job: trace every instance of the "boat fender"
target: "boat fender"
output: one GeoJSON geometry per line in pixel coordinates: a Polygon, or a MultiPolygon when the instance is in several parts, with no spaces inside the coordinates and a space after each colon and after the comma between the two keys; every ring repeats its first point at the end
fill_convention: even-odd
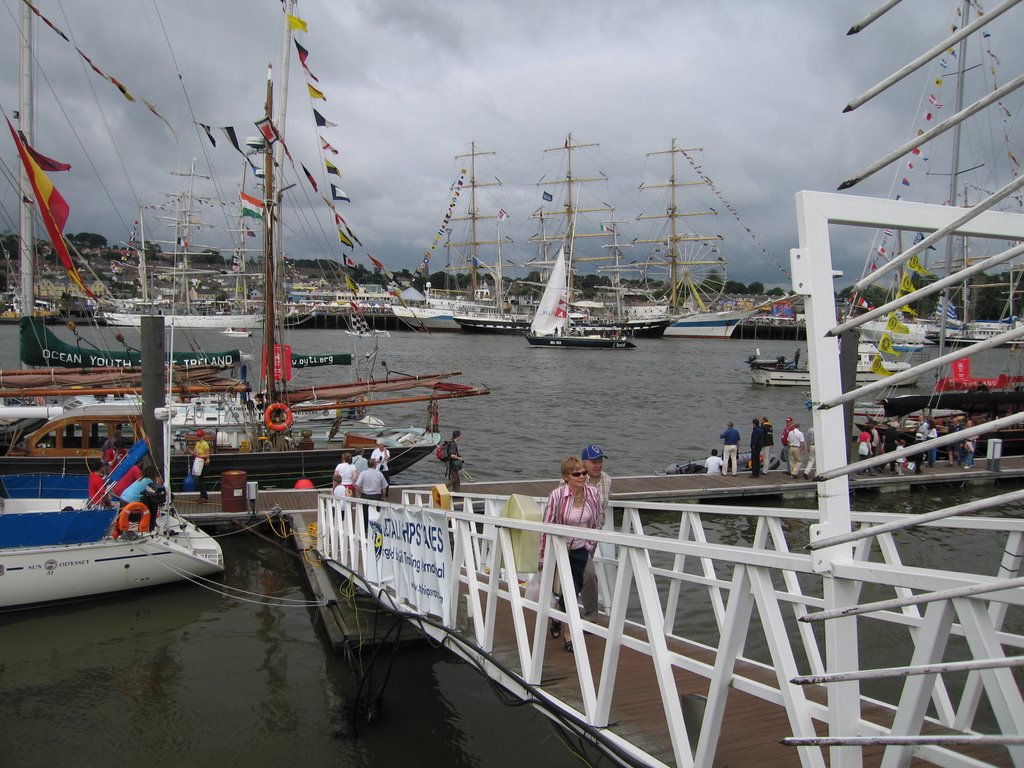
{"type": "Polygon", "coordinates": [[[131,502],[121,510],[115,523],[114,538],[119,538],[122,533],[141,533],[150,531],[150,512],[148,506],[141,502],[131,502]]]}
{"type": "Polygon", "coordinates": [[[272,431],[283,431],[291,427],[294,417],[292,411],[286,404],[280,403],[274,403],[267,407],[264,416],[265,425],[272,431]]]}

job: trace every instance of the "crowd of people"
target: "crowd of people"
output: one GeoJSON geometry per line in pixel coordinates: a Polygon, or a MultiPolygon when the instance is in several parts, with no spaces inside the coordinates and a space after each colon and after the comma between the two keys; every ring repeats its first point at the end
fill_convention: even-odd
{"type": "MultiPolygon", "coordinates": [[[[869,420],[860,430],[856,438],[856,457],[860,460],[905,448],[913,444],[936,438],[941,434],[953,433],[975,425],[974,419],[957,415],[947,420],[922,418],[912,432],[902,429],[898,421],[892,419],[884,424],[869,420]]],[[[787,417],[784,428],[779,437],[779,468],[794,478],[815,479],[816,461],[813,426],[804,431],[792,417],[787,417]]],[[[773,426],[767,417],[753,418],[749,441],[749,457],[746,461],[754,478],[769,472],[776,443],[773,426]]],[[[737,475],[743,441],[739,431],[731,420],[719,437],[722,441],[722,452],[715,447],[703,462],[707,474],[737,475]]],[[[910,473],[920,474],[925,466],[934,467],[938,459],[939,448],[931,447],[917,455],[903,456],[879,467],[859,470],[859,474],[887,472],[899,475],[910,473]]],[[[944,451],[948,465],[972,470],[975,462],[976,440],[965,439],[949,445],[944,451]]]]}

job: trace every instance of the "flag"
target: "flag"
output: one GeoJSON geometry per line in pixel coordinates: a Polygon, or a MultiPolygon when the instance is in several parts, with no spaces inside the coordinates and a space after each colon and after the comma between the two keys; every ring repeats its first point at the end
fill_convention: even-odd
{"type": "Polygon", "coordinates": [[[344,255],[343,260],[346,267],[352,268],[356,268],[356,264],[352,258],[348,255],[344,255]]]}
{"type": "Polygon", "coordinates": [[[296,38],[294,42],[301,65],[305,65],[308,57],[308,50],[303,47],[296,38]]]}
{"type": "Polygon", "coordinates": [[[332,200],[337,201],[344,201],[351,202],[350,198],[346,194],[345,192],[333,184],[331,184],[331,192],[332,200]]]}
{"type": "Polygon", "coordinates": [[[70,212],[68,204],[42,170],[18,136],[11,122],[7,119],[7,123],[32,186],[36,200],[36,205],[48,234],[53,248],[73,283],[89,297],[95,299],[96,297],[86,286],[72,260],[63,237],[63,229],[70,212]]]}
{"type": "Polygon", "coordinates": [[[337,127],[337,124],[328,120],[321,114],[315,109],[313,109],[313,112],[316,124],[319,127],[326,127],[330,128],[337,127]]]}
{"type": "Polygon", "coordinates": [[[901,179],[901,185],[909,187],[910,185],[910,180],[905,177],[901,179]]]}
{"type": "Polygon", "coordinates": [[[500,221],[504,221],[508,218],[508,214],[504,209],[500,209],[497,215],[497,219],[500,221]]]}
{"type": "Polygon", "coordinates": [[[246,236],[255,238],[256,236],[255,232],[253,230],[246,228],[245,231],[246,236]]]}
{"type": "Polygon", "coordinates": [[[359,287],[352,279],[347,273],[345,277],[346,284],[349,290],[354,294],[359,294],[359,287]]]}
{"type": "Polygon", "coordinates": [[[343,244],[351,248],[355,248],[353,242],[347,237],[345,233],[342,229],[338,229],[338,233],[339,239],[343,244]]]}
{"type": "Polygon", "coordinates": [[[277,141],[279,137],[270,117],[268,117],[255,124],[263,137],[268,143],[272,144],[277,141]]]}
{"type": "Polygon", "coordinates": [[[892,376],[892,372],[886,368],[880,355],[876,354],[872,360],[871,371],[877,375],[884,377],[892,376]]]}
{"type": "Polygon", "coordinates": [[[213,136],[211,126],[201,123],[197,123],[206,133],[210,142],[211,142],[212,146],[216,147],[216,141],[213,136]]]}
{"type": "Polygon", "coordinates": [[[545,201],[549,202],[553,200],[553,196],[549,192],[545,191],[542,195],[542,199],[545,201]]]}
{"type": "Polygon", "coordinates": [[[371,255],[370,254],[366,254],[371,263],[385,275],[389,280],[393,278],[393,274],[378,260],[371,255]]]}
{"type": "Polygon", "coordinates": [[[894,333],[909,334],[909,328],[900,322],[900,320],[895,313],[890,313],[887,319],[886,326],[886,330],[894,333]]]}
{"type": "Polygon", "coordinates": [[[333,147],[330,143],[323,139],[323,137],[320,137],[321,142],[321,146],[323,150],[331,152],[335,155],[339,154],[338,150],[333,147]]]}
{"type": "Polygon", "coordinates": [[[240,197],[242,215],[260,219],[262,220],[265,209],[265,204],[261,200],[241,192],[240,197]]]}
{"type": "Polygon", "coordinates": [[[917,255],[913,255],[907,262],[907,268],[915,272],[924,276],[930,276],[932,275],[921,263],[917,255]]]}
{"type": "Polygon", "coordinates": [[[309,182],[314,190],[318,192],[318,187],[314,178],[307,168],[301,162],[300,164],[309,182]]]}
{"type": "Polygon", "coordinates": [[[327,173],[333,175],[340,176],[340,172],[338,168],[328,160],[325,159],[325,164],[327,173]]]}
{"type": "Polygon", "coordinates": [[[901,280],[899,288],[899,294],[905,294],[913,292],[916,288],[912,281],[910,275],[905,273],[901,280]]]}
{"type": "Polygon", "coordinates": [[[23,145],[39,167],[46,172],[62,172],[71,170],[71,165],[69,164],[54,160],[42,154],[29,145],[21,131],[17,131],[23,145]]]}
{"type": "Polygon", "coordinates": [[[903,354],[893,346],[891,337],[888,333],[884,333],[878,344],[879,351],[885,354],[900,356],[903,354]]]}
{"type": "Polygon", "coordinates": [[[308,25],[306,21],[296,16],[290,14],[286,14],[289,27],[292,30],[298,30],[304,32],[308,32],[308,25]]]}
{"type": "Polygon", "coordinates": [[[322,100],[326,101],[326,98],[323,92],[319,90],[312,85],[307,83],[307,87],[310,97],[314,99],[322,100]]]}

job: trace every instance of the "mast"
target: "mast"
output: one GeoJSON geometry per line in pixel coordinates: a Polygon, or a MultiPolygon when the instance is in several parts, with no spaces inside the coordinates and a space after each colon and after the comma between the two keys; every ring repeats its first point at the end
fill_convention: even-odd
{"type": "MultiPolygon", "coordinates": [[[[274,159],[272,142],[264,140],[264,266],[265,306],[264,333],[264,354],[266,403],[269,405],[277,402],[276,372],[278,357],[276,346],[276,306],[274,247],[278,229],[274,223],[278,213],[274,197],[274,159]]],[[[266,90],[265,111],[268,117],[272,115],[273,97],[272,65],[268,64],[266,90]]]]}
{"type": "Polygon", "coordinates": [[[692,242],[723,239],[721,235],[712,235],[682,234],[678,231],[677,218],[705,215],[713,215],[714,211],[679,212],[676,193],[682,187],[705,185],[704,180],[683,182],[677,181],[676,170],[676,155],[692,151],[702,151],[702,148],[681,148],[677,146],[677,140],[672,138],[670,150],[647,153],[648,157],[668,154],[670,158],[670,177],[668,183],[656,184],[641,184],[640,189],[670,189],[670,202],[665,214],[640,215],[637,220],[650,219],[668,219],[670,232],[667,241],[659,239],[638,239],[633,243],[664,243],[669,251],[667,255],[669,270],[669,301],[672,312],[678,311],[679,297],[679,273],[680,257],[678,245],[681,242],[692,242]]]}
{"type": "MultiPolygon", "coordinates": [[[[31,184],[25,164],[19,162],[21,192],[19,205],[20,225],[20,290],[21,312],[23,316],[33,316],[35,311],[34,272],[34,236],[32,208],[27,201],[31,196],[31,184]]],[[[19,108],[18,117],[19,127],[29,144],[33,145],[33,120],[34,112],[32,82],[32,53],[31,49],[33,30],[32,13],[28,4],[22,2],[20,21],[19,76],[19,108]]]]}
{"type": "MultiPolygon", "coordinates": [[[[452,221],[470,221],[470,240],[466,242],[451,242],[450,237],[448,245],[458,247],[467,245],[471,248],[469,261],[470,273],[470,286],[469,297],[475,300],[478,286],[478,268],[480,263],[478,255],[478,246],[484,244],[495,244],[495,241],[482,241],[478,239],[478,222],[487,219],[496,218],[496,216],[480,216],[478,210],[476,196],[477,187],[500,185],[500,181],[486,182],[477,181],[475,170],[475,161],[477,157],[496,154],[492,151],[482,152],[476,150],[475,141],[470,145],[470,153],[454,156],[457,160],[465,158],[470,158],[469,207],[467,216],[453,218],[452,221]]],[[[500,284],[498,290],[500,294],[500,284]]]]}

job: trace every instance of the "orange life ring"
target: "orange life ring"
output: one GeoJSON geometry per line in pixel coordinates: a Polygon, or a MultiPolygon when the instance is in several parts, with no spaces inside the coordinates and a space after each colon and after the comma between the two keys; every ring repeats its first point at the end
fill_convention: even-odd
{"type": "Polygon", "coordinates": [[[286,404],[280,403],[274,403],[267,407],[264,416],[265,425],[272,431],[283,431],[287,429],[292,425],[294,418],[292,411],[286,404]]]}
{"type": "Polygon", "coordinates": [[[148,506],[141,502],[131,502],[121,510],[116,521],[114,531],[114,538],[119,538],[121,534],[133,530],[141,533],[150,531],[150,512],[148,506]]]}

